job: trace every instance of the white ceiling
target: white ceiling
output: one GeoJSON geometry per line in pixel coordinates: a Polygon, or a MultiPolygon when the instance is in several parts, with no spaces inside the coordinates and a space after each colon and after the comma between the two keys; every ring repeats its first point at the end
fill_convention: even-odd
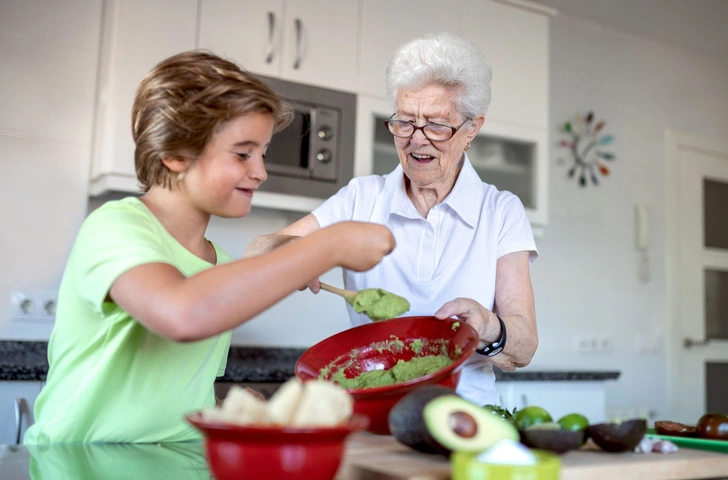
{"type": "Polygon", "coordinates": [[[651,39],[666,44],[685,49],[723,62],[728,63],[728,0],[532,0],[533,2],[555,8],[559,13],[584,19],[607,27],[616,29],[651,39]]]}

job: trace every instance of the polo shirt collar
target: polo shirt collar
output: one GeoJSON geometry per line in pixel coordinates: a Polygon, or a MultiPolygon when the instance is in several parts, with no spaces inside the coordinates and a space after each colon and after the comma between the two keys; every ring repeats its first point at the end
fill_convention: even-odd
{"type": "MultiPolygon", "coordinates": [[[[454,211],[464,222],[473,227],[477,224],[479,213],[479,207],[482,203],[483,190],[482,181],[472,166],[466,154],[464,153],[463,165],[453,188],[449,195],[442,202],[454,211]]],[[[389,199],[388,205],[381,205],[383,211],[409,218],[421,218],[405,191],[404,174],[402,167],[398,165],[394,171],[387,176],[380,200],[389,199]]]]}

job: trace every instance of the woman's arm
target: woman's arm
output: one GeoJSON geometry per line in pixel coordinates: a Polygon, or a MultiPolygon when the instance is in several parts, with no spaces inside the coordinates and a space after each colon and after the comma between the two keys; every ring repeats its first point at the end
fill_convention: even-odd
{"type": "MultiPolygon", "coordinates": [[[[507,332],[506,346],[501,353],[488,358],[493,364],[506,371],[512,371],[519,367],[525,367],[531,360],[538,345],[538,338],[535,315],[535,306],[529,268],[529,252],[514,252],[498,259],[497,263],[494,311],[504,320],[507,332]]],[[[445,319],[454,316],[474,327],[483,341],[489,344],[499,339],[501,335],[500,323],[495,314],[472,299],[459,298],[446,303],[434,316],[445,319]]]]}
{"type": "Polygon", "coordinates": [[[244,258],[259,255],[276,249],[292,241],[310,234],[321,229],[316,217],[312,214],[309,214],[298,221],[274,233],[256,237],[249,245],[246,249],[243,256],[244,258]]]}
{"type": "Polygon", "coordinates": [[[159,335],[181,342],[201,340],[229,330],[245,322],[291,293],[332,268],[340,266],[357,271],[369,270],[394,248],[394,237],[385,226],[358,222],[343,222],[320,230],[305,237],[267,253],[210,268],[190,277],[185,277],[173,265],[158,263],[141,265],[122,274],[110,288],[111,299],[142,324],[159,335]]]}

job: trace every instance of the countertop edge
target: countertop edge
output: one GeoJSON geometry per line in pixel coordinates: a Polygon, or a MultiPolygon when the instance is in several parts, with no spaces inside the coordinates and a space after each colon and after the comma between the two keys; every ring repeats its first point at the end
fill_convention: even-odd
{"type": "MultiPolygon", "coordinates": [[[[294,376],[295,361],[305,352],[306,348],[267,347],[237,346],[233,345],[230,349],[225,375],[216,379],[217,383],[282,383],[294,376]]],[[[34,341],[0,340],[0,381],[45,381],[48,370],[47,351],[47,342],[34,341]]],[[[621,376],[619,371],[552,369],[524,369],[513,372],[506,372],[494,368],[496,380],[501,382],[516,381],[595,381],[616,380],[621,376]]]]}

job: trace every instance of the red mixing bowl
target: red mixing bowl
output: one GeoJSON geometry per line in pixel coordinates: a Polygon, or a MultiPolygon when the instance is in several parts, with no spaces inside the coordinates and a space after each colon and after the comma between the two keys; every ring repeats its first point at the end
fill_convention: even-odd
{"type": "Polygon", "coordinates": [[[302,381],[318,378],[324,368],[329,368],[323,378],[329,380],[334,372],[343,369],[346,378],[352,378],[365,371],[388,369],[395,365],[400,359],[406,361],[414,357],[437,353],[443,344],[454,363],[433,373],[398,384],[364,389],[346,389],[354,397],[354,412],[368,416],[370,420],[369,432],[389,435],[388,416],[390,410],[404,395],[424,385],[436,384],[455,389],[459,381],[464,362],[476,350],[479,340],[477,333],[468,323],[451,320],[439,320],[431,316],[413,316],[366,324],[349,329],[327,338],[306,350],[295,365],[295,374],[302,381]],[[418,354],[410,348],[404,348],[397,352],[392,349],[380,348],[382,342],[391,342],[392,335],[408,346],[417,340],[425,347],[418,354]]]}
{"type": "Polygon", "coordinates": [[[345,441],[348,436],[356,431],[365,429],[369,422],[365,416],[354,414],[346,425],[334,427],[286,427],[242,426],[204,421],[200,413],[186,416],[187,421],[201,431],[205,439],[205,448],[207,460],[215,480],[269,480],[273,479],[284,480],[330,480],[334,478],[340,465],[345,448],[345,441]]]}

